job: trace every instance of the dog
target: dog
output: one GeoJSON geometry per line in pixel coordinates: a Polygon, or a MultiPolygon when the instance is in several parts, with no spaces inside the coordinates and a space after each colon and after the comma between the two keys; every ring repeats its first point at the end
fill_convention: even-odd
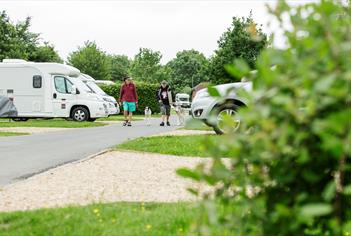
{"type": "Polygon", "coordinates": [[[175,102],[174,104],[174,108],[176,112],[177,116],[177,126],[180,126],[185,124],[185,110],[181,105],[179,102],[175,102]]]}
{"type": "Polygon", "coordinates": [[[152,125],[151,124],[151,117],[152,113],[151,108],[147,107],[146,106],[144,112],[145,116],[145,119],[148,126],[152,125]]]}

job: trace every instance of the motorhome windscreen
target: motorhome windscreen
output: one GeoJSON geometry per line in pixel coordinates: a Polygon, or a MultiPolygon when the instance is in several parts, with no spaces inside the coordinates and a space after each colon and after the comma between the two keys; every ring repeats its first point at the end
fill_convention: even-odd
{"type": "Polygon", "coordinates": [[[182,101],[189,101],[189,98],[184,98],[180,97],[179,100],[182,101]]]}
{"type": "Polygon", "coordinates": [[[70,82],[72,82],[77,86],[78,90],[82,90],[87,93],[96,93],[83,82],[79,79],[71,77],[68,79],[72,81],[70,82]]]}
{"type": "Polygon", "coordinates": [[[86,85],[92,89],[95,93],[102,95],[106,95],[106,93],[97,85],[93,82],[92,81],[88,81],[87,80],[86,85]]]}

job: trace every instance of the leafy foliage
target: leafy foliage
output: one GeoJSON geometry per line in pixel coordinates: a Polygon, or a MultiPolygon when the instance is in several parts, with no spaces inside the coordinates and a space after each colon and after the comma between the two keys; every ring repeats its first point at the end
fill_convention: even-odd
{"type": "Polygon", "coordinates": [[[18,22],[17,24],[13,24],[8,16],[4,10],[0,14],[0,60],[9,58],[22,59],[31,61],[44,62],[63,62],[55,50],[53,46],[46,42],[41,46],[39,38],[40,35],[29,31],[31,17],[26,18],[24,22],[18,22]]]}
{"type": "Polygon", "coordinates": [[[68,60],[69,64],[79,69],[83,73],[87,74],[98,80],[111,80],[111,67],[109,59],[105,52],[98,48],[95,42],[86,41],[83,47],[79,47],[77,51],[70,53],[68,60]]]}
{"type": "MultiPolygon", "coordinates": [[[[138,109],[136,113],[143,114],[144,114],[144,110],[146,106],[150,107],[153,113],[159,113],[160,109],[158,101],[156,97],[157,92],[159,88],[159,84],[152,84],[141,82],[136,82],[136,86],[139,99],[138,105],[139,105],[138,109]]],[[[101,85],[101,88],[109,95],[115,97],[117,100],[119,97],[120,90],[122,83],[121,84],[111,85],[101,85]]]]}
{"type": "Polygon", "coordinates": [[[168,76],[166,71],[162,66],[160,63],[162,56],[160,52],[158,51],[153,51],[150,49],[144,48],[140,48],[138,53],[135,57],[132,64],[130,72],[134,79],[145,82],[153,83],[157,83],[168,79],[168,76]]]}
{"type": "Polygon", "coordinates": [[[201,82],[208,80],[207,72],[209,63],[206,57],[201,53],[195,50],[185,50],[177,53],[176,58],[167,63],[167,66],[170,70],[170,81],[174,88],[176,85],[176,92],[180,92],[183,88],[188,87],[192,88],[201,82]]]}
{"type": "Polygon", "coordinates": [[[282,1],[271,12],[281,24],[288,15],[293,29],[284,31],[289,47],[283,50],[273,48],[264,50],[257,62],[257,74],[247,73],[247,68],[242,61],[236,65],[232,72],[239,75],[238,71],[252,78],[254,90],[249,97],[251,101],[248,107],[240,110],[239,114],[245,122],[237,133],[232,133],[222,137],[219,141],[207,140],[208,151],[214,156],[212,167],[206,169],[201,166],[190,172],[182,170],[179,174],[215,186],[214,200],[205,194],[204,211],[199,220],[197,230],[198,234],[217,235],[349,235],[351,231],[351,113],[351,13],[350,6],[331,0],[324,0],[319,3],[312,3],[292,8],[282,1]],[[229,163],[220,160],[221,153],[229,150],[234,154],[229,163]]]}
{"type": "Polygon", "coordinates": [[[131,63],[132,63],[130,59],[127,56],[123,55],[111,55],[109,57],[111,65],[111,74],[112,80],[117,81],[122,81],[124,77],[128,76],[130,72],[131,63]]]}
{"type": "Polygon", "coordinates": [[[211,83],[218,84],[234,82],[240,79],[236,77],[234,78],[228,74],[224,68],[225,65],[233,63],[235,59],[242,59],[248,63],[251,68],[254,68],[256,60],[262,49],[264,49],[267,45],[267,36],[262,31],[261,27],[254,22],[251,15],[246,18],[240,18],[234,17],[231,26],[220,38],[218,42],[218,48],[215,52],[214,56],[211,58],[209,71],[211,83]]]}

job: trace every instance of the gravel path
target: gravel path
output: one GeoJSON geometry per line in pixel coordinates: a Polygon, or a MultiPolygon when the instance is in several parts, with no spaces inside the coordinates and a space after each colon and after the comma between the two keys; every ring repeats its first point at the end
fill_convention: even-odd
{"type": "Polygon", "coordinates": [[[112,151],[88,160],[68,164],[37,175],[23,181],[8,185],[0,190],[0,211],[8,211],[27,210],[40,208],[61,207],[68,205],[84,205],[92,203],[101,202],[132,201],[133,202],[166,202],[189,201],[197,200],[185,189],[190,186],[195,187],[196,183],[178,176],[174,172],[180,167],[193,167],[201,162],[209,162],[209,159],[203,158],[193,158],[145,153],[112,151]]]}

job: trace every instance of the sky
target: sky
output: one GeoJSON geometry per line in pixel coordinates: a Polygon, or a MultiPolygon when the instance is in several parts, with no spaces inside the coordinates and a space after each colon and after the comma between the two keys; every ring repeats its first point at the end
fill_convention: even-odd
{"type": "MultiPolygon", "coordinates": [[[[248,16],[251,10],[255,21],[263,26],[264,31],[269,34],[273,32],[279,32],[276,24],[272,23],[272,17],[267,13],[266,4],[275,4],[276,0],[180,0],[176,1],[168,0],[150,0],[138,1],[134,0],[96,1],[91,0],[85,1],[62,1],[58,0],[42,1],[38,0],[34,1],[27,0],[23,1],[15,0],[10,1],[0,0],[0,11],[5,10],[13,22],[23,20],[28,16],[32,17],[31,31],[41,34],[41,38],[53,44],[61,57],[65,60],[70,52],[77,50],[77,46],[82,46],[86,40],[95,41],[100,48],[110,54],[123,54],[133,58],[138,52],[140,47],[150,48],[161,52],[163,56],[162,60],[163,64],[175,57],[178,51],[193,49],[200,51],[208,57],[212,55],[217,46],[217,42],[221,35],[231,24],[233,16],[248,16]],[[270,21],[273,26],[266,26],[270,21]]],[[[277,47],[284,47],[284,40],[282,36],[278,36],[273,44],[277,47]]],[[[294,4],[300,4],[314,0],[294,0],[289,3],[294,4]]]]}

